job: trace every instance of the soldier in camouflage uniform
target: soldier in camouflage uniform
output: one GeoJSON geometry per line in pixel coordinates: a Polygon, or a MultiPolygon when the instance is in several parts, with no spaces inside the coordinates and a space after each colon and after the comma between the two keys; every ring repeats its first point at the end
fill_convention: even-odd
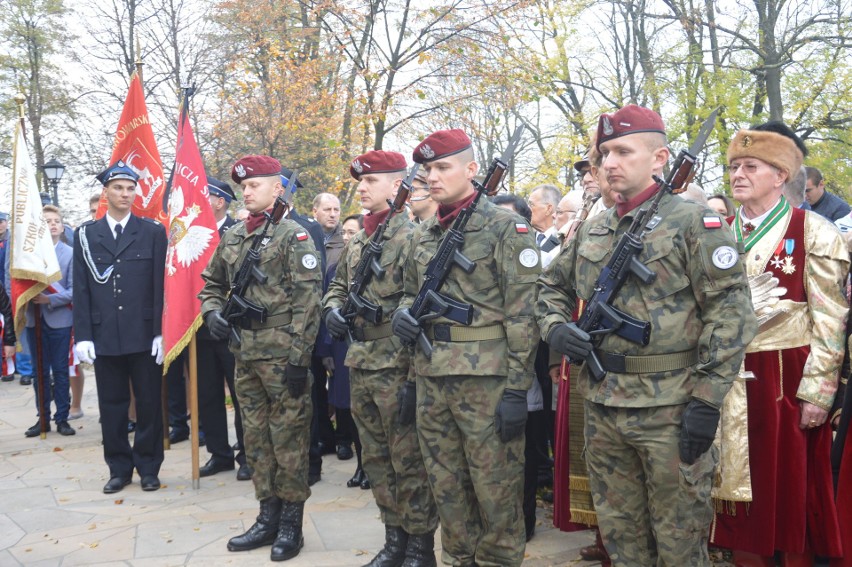
{"type": "MultiPolygon", "coordinates": [[[[230,345],[236,357],[235,383],[243,419],[245,448],[260,508],[256,523],[245,533],[229,540],[229,551],[242,551],[272,544],[271,560],[282,561],[296,556],[303,545],[302,526],[304,503],[310,494],[307,479],[309,433],[312,409],[309,393],[311,378],[308,369],[318,327],[322,277],[319,257],[309,236],[300,225],[286,219],[271,228],[261,248],[258,266],[269,278],[265,285],[254,282],[248,286],[245,298],[266,309],[268,314],[264,323],[246,318],[240,322],[241,346],[230,345]]],[[[245,156],[233,166],[231,178],[243,188],[245,205],[251,214],[247,220],[226,232],[203,275],[205,286],[200,294],[202,315],[212,335],[217,338],[229,337],[230,326],[220,313],[227,299],[231,283],[254,239],[266,221],[264,214],[282,191],[279,162],[267,156],[245,156]]]]}
{"type": "MultiPolygon", "coordinates": [[[[431,492],[429,488],[413,421],[401,423],[399,398],[403,388],[414,386],[408,380],[410,351],[392,334],[390,320],[402,296],[403,282],[402,260],[409,247],[414,227],[404,212],[393,215],[383,236],[383,248],[379,263],[384,271],[383,277],[373,276],[361,297],[382,308],[382,321],[375,325],[359,315],[354,320],[354,342],[350,345],[345,362],[350,369],[352,410],[363,445],[363,467],[367,474],[386,530],[386,544],[368,567],[429,566],[435,564],[434,539],[438,518],[431,492]]],[[[407,168],[405,157],[397,152],[371,151],[353,160],[349,173],[360,182],[357,190],[363,207],[371,212],[364,219],[364,228],[353,237],[343,252],[335,276],[323,301],[326,325],[334,338],[343,339],[349,329],[340,312],[363,251],[378,227],[384,222],[390,211],[388,200],[393,200],[407,168]]]]}
{"type": "Polygon", "coordinates": [[[409,310],[420,288],[427,267],[445,233],[459,213],[476,196],[471,182],[478,170],[467,135],[459,129],[430,134],[414,151],[414,161],[424,164],[432,198],[440,204],[436,217],[424,221],[416,230],[404,264],[404,297],[393,319],[394,334],[413,342],[422,329],[435,348],[430,360],[416,347],[413,362],[416,379],[416,415],[419,443],[441,521],[443,562],[453,565],[505,566],[521,565],[525,547],[525,530],[522,510],[526,393],[534,379],[533,362],[538,335],[533,315],[536,279],[542,267],[530,227],[518,216],[483,199],[464,229],[463,253],[477,266],[470,274],[453,267],[441,292],[455,300],[473,305],[473,325],[464,327],[442,317],[418,323],[409,310]]]}
{"type": "MultiPolygon", "coordinates": [[[[732,233],[719,216],[705,207],[667,194],[660,202],[659,213],[647,225],[640,260],[657,275],[647,286],[630,276],[613,306],[651,325],[650,343],[645,347],[608,333],[595,349],[608,374],[598,383],[583,365],[571,371],[585,400],[585,451],[594,503],[604,543],[615,566],[709,566],[707,543],[713,512],[710,491],[718,451],[710,449],[718,423],[720,406],[744,358],[745,347],[757,332],[746,279],[732,233]]],[[[661,175],[669,156],[662,119],[652,110],[630,105],[611,115],[601,115],[596,145],[603,156],[603,170],[617,198],[617,207],[585,222],[575,237],[540,279],[536,313],[542,334],[553,350],[568,355],[571,360],[582,361],[593,347],[589,336],[569,320],[577,301],[591,299],[597,278],[620,237],[643,205],[657,193],[651,174],[661,175]]]]}

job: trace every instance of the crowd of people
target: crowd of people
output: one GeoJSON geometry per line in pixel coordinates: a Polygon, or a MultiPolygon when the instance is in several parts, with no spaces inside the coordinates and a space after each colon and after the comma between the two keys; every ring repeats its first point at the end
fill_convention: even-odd
{"type": "MultiPolygon", "coordinates": [[[[229,216],[237,201],[231,185],[208,176],[209,196],[221,240],[202,277],[198,380],[199,416],[209,457],[201,477],[237,469],[237,480],[252,480],[260,510],[253,526],[227,543],[232,552],[271,546],[271,560],[286,561],[301,552],[304,504],[322,475],[322,455],[356,460],[348,487],[372,490],[385,530],[385,544],[368,566],[435,566],[434,535],[440,526],[443,563],[462,566],[519,566],[536,526],[536,495],[541,484],[553,484],[554,524],[563,531],[595,529],[596,543],[582,550],[583,558],[621,566],[709,566],[711,548],[728,549],[736,566],[811,565],[821,556],[838,566],[852,564],[852,527],[834,493],[843,494],[847,413],[843,411],[847,342],[850,206],[827,190],[821,172],[805,165],[808,149],[790,128],[776,121],[736,131],[726,152],[731,194],[708,195],[694,184],[675,195],[657,182],[671,161],[664,122],[653,110],[631,105],[601,116],[586,157],[574,164],[583,187],[565,193],[556,185],[537,185],[525,199],[506,193],[484,197],[470,139],[462,130],[440,130],[424,138],[410,154],[418,169],[404,187],[409,160],[400,152],[372,150],[350,162],[360,213],[341,218],[341,202],[329,192],[315,196],[311,219],[291,208],[276,225],[269,214],[293,173],[271,156],[249,155],[234,162],[230,176],[242,193],[243,220],[229,216]],[[226,315],[232,284],[255,241],[260,244],[257,267],[265,275],[247,287],[243,299],[264,309],[264,317],[226,315]],[[606,303],[598,295],[624,246],[634,246],[629,273],[606,303]],[[230,444],[224,387],[234,403],[236,443],[230,444]],[[459,251],[439,262],[447,238],[462,239],[459,251]],[[402,189],[410,191],[404,208],[392,203],[402,189]],[[421,288],[441,277],[438,291],[421,288]]],[[[104,452],[110,475],[104,493],[119,492],[138,474],[142,490],[158,490],[165,434],[175,444],[188,438],[184,359],[175,361],[167,374],[169,405],[161,408],[163,280],[167,242],[162,225],[131,213],[138,175],[119,161],[99,176],[107,213],[80,226],[68,243],[59,209],[44,207],[63,277],[28,306],[27,342],[41,341],[46,379],[37,390],[36,411],[53,419],[60,435],[75,434],[68,420],[81,416],[78,361],[94,364],[104,452]]],[[[17,337],[7,324],[3,347],[9,360],[17,337]]],[[[22,385],[33,382],[20,352],[16,362],[22,385]]],[[[0,312],[10,321],[8,297],[0,292],[0,312]]],[[[38,422],[26,436],[45,432],[38,422]]]]}

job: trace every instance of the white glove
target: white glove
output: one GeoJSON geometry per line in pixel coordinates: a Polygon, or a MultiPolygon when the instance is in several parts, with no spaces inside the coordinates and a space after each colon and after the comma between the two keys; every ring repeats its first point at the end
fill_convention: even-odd
{"type": "Polygon", "coordinates": [[[164,353],[162,341],[162,335],[157,335],[153,340],[151,354],[155,358],[156,364],[161,365],[164,359],[164,353]]]}
{"type": "Polygon", "coordinates": [[[80,341],[75,344],[74,349],[79,361],[92,364],[96,358],[95,347],[93,341],[80,341]]]}

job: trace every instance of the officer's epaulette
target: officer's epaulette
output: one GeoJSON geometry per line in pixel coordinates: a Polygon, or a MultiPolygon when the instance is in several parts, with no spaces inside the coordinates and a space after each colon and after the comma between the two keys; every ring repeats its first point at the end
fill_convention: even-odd
{"type": "Polygon", "coordinates": [[[144,217],[140,216],[139,219],[153,224],[157,226],[161,226],[161,223],[155,219],[150,218],[148,217],[144,217]]]}
{"type": "Polygon", "coordinates": [[[94,224],[98,219],[90,219],[86,221],[79,225],[78,225],[77,229],[90,225],[94,224]]]}

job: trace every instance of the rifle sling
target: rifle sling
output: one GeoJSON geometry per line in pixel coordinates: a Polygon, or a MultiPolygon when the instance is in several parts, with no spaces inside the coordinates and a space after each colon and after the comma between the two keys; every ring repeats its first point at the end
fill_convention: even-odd
{"type": "Polygon", "coordinates": [[[352,336],[355,341],[362,342],[371,341],[391,337],[393,334],[390,321],[383,324],[372,326],[363,326],[352,328],[352,336]]]}
{"type": "Polygon", "coordinates": [[[427,337],[432,340],[443,342],[474,342],[499,339],[506,337],[503,325],[498,324],[482,327],[477,327],[459,326],[443,324],[437,324],[425,330],[427,337]]]}
{"type": "Polygon", "coordinates": [[[289,324],[292,319],[292,314],[288,312],[269,316],[262,322],[255,319],[250,319],[247,321],[242,321],[240,325],[243,329],[250,330],[259,330],[283,326],[289,324]]]}
{"type": "Polygon", "coordinates": [[[642,374],[680,370],[695,365],[698,361],[697,350],[693,350],[656,355],[636,356],[631,356],[601,351],[595,351],[604,369],[609,372],[619,373],[642,374]]]}

